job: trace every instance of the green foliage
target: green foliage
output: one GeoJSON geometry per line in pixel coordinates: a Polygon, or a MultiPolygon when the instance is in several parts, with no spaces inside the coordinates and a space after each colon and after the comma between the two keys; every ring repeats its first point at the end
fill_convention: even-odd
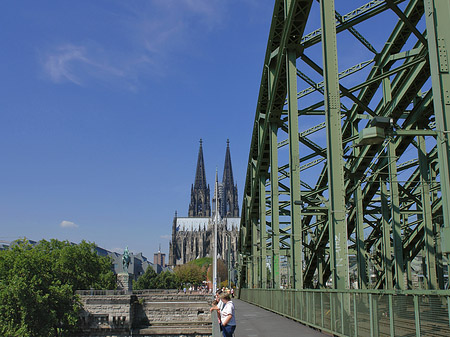
{"type": "Polygon", "coordinates": [[[210,257],[205,257],[197,259],[196,259],[189,262],[188,264],[194,264],[202,268],[206,266],[206,268],[210,265],[212,264],[212,258],[210,257]]]}
{"type": "Polygon", "coordinates": [[[155,282],[157,275],[153,268],[152,267],[148,267],[144,274],[139,277],[137,281],[133,285],[133,289],[137,290],[150,289],[155,289],[155,282]]]}
{"type": "Polygon", "coordinates": [[[182,284],[188,284],[201,285],[203,281],[207,280],[207,274],[209,269],[212,269],[212,257],[204,257],[202,258],[196,259],[189,262],[184,266],[178,267],[175,269],[175,273],[177,273],[179,279],[182,284]]]}
{"type": "Polygon", "coordinates": [[[175,274],[169,271],[161,272],[158,276],[152,267],[148,267],[146,271],[143,275],[138,278],[137,282],[134,283],[133,289],[137,290],[150,289],[176,289],[179,283],[178,279],[175,274]]]}
{"type": "Polygon", "coordinates": [[[174,271],[180,283],[185,284],[201,285],[206,278],[206,267],[202,268],[197,265],[192,263],[188,263],[180,266],[175,267],[174,271]]]}
{"type": "Polygon", "coordinates": [[[94,250],[95,245],[84,241],[79,245],[73,245],[66,241],[62,242],[57,240],[41,241],[33,247],[24,240],[16,243],[12,249],[0,251],[0,335],[5,337],[14,336],[26,336],[35,337],[58,336],[74,329],[78,319],[78,312],[80,305],[74,291],[80,289],[110,289],[114,287],[114,276],[111,270],[111,261],[107,258],[98,256],[94,250]]]}
{"type": "Polygon", "coordinates": [[[164,271],[166,272],[162,272],[156,277],[155,282],[155,289],[177,289],[178,287],[179,281],[177,277],[174,273],[169,271],[164,271]]]}

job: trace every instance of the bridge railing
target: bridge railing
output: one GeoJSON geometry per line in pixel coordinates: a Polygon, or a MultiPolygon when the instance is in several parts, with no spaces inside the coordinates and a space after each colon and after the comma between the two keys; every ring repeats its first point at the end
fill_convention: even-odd
{"type": "Polygon", "coordinates": [[[241,289],[240,297],[243,300],[329,333],[340,336],[432,336],[436,337],[450,336],[450,292],[445,290],[427,291],[408,290],[404,291],[396,291],[352,290],[342,291],[327,289],[294,290],[254,289],[241,289]]]}
{"type": "Polygon", "coordinates": [[[212,337],[218,337],[222,336],[222,334],[220,330],[217,314],[216,310],[211,312],[212,328],[212,337]]]}

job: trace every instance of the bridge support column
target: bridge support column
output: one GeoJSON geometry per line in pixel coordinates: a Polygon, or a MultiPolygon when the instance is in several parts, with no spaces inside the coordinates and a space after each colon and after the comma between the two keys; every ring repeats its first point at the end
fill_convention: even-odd
{"type": "Polygon", "coordinates": [[[396,289],[405,289],[404,259],[401,226],[401,221],[400,206],[398,186],[397,165],[397,157],[396,157],[394,140],[392,138],[388,140],[388,157],[389,179],[389,185],[391,204],[391,218],[393,237],[395,269],[396,289]]]}
{"type": "Polygon", "coordinates": [[[271,123],[270,138],[270,167],[271,211],[272,239],[272,287],[275,289],[279,289],[281,284],[280,275],[280,241],[279,218],[278,170],[278,152],[277,135],[278,127],[275,123],[271,123]]]}
{"type": "MultiPolygon", "coordinates": [[[[327,138],[327,163],[329,206],[328,218],[330,253],[330,266],[333,282],[333,288],[342,290],[349,289],[349,280],[347,218],[345,200],[344,171],[342,139],[340,92],[339,88],[337,54],[336,26],[334,0],[320,0],[320,7],[322,38],[325,115],[327,138]]],[[[344,335],[349,333],[348,319],[350,311],[350,297],[348,293],[339,300],[332,297],[332,317],[338,318],[338,307],[341,307],[342,322],[341,331],[344,335]]]]}
{"type": "MultiPolygon", "coordinates": [[[[265,190],[266,176],[263,172],[259,172],[259,224],[260,222],[259,231],[259,243],[260,241],[259,250],[259,265],[260,272],[259,287],[264,289],[267,288],[267,271],[266,262],[267,258],[266,249],[266,195],[265,190]]],[[[261,118],[259,131],[260,145],[261,147],[262,139],[264,122],[261,118]]]]}
{"type": "Polygon", "coordinates": [[[385,278],[385,289],[393,289],[392,264],[391,232],[390,219],[390,215],[388,201],[388,192],[385,179],[380,179],[381,204],[382,224],[383,251],[383,263],[385,278]]]}
{"type": "MultiPolygon", "coordinates": [[[[287,88],[288,116],[289,161],[290,187],[290,199],[291,233],[290,243],[291,247],[291,273],[292,287],[296,289],[303,289],[303,271],[302,254],[303,246],[302,235],[301,206],[295,202],[300,200],[301,196],[300,191],[300,169],[299,146],[298,110],[297,93],[297,70],[296,66],[297,52],[296,46],[288,46],[286,52],[286,66],[287,88]]],[[[288,12],[295,6],[291,6],[292,0],[285,0],[285,17],[288,17],[288,12]]]]}
{"type": "Polygon", "coordinates": [[[368,280],[367,274],[366,261],[366,257],[364,235],[364,214],[363,207],[362,192],[359,180],[354,183],[358,185],[354,193],[354,198],[356,210],[356,249],[357,249],[358,287],[361,289],[366,289],[368,280]]]}
{"type": "Polygon", "coordinates": [[[450,81],[449,64],[450,32],[448,28],[450,24],[450,3],[447,1],[431,0],[425,0],[427,36],[432,84],[433,96],[433,103],[436,120],[437,138],[437,145],[439,161],[439,171],[442,197],[443,221],[443,227],[441,230],[441,243],[442,252],[448,256],[450,253],[450,142],[449,138],[450,128],[450,81]]]}
{"type": "Polygon", "coordinates": [[[434,243],[434,237],[435,237],[433,228],[429,181],[428,164],[425,140],[424,136],[417,136],[418,146],[418,155],[421,181],[422,207],[422,214],[424,225],[424,239],[425,243],[424,248],[424,255],[426,259],[426,269],[427,289],[438,289],[436,269],[436,253],[434,243]]]}
{"type": "Polygon", "coordinates": [[[258,219],[254,216],[251,217],[252,235],[252,267],[251,265],[252,271],[252,288],[258,288],[259,286],[259,277],[258,252],[257,231],[258,219]]]}
{"type": "Polygon", "coordinates": [[[327,157],[329,192],[329,225],[330,257],[333,281],[333,287],[336,289],[349,289],[349,277],[347,235],[347,226],[345,200],[344,175],[343,168],[343,158],[340,103],[340,96],[338,76],[336,32],[336,26],[334,0],[320,0],[321,11],[322,43],[324,82],[324,90],[327,139],[327,157]]]}

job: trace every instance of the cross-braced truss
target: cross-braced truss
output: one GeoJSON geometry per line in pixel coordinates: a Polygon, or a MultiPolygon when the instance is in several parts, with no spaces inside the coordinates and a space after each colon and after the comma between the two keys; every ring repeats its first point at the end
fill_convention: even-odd
{"type": "Polygon", "coordinates": [[[257,105],[244,192],[240,244],[241,286],[266,288],[283,286],[298,289],[331,286],[338,289],[348,289],[352,283],[361,288],[407,289],[412,287],[414,272],[423,276],[422,286],[428,289],[443,289],[446,277],[444,271],[450,249],[450,186],[449,166],[450,78],[448,61],[450,44],[450,2],[438,0],[375,0],[367,2],[322,0],[276,0],[274,9],[257,105]],[[418,271],[411,267],[419,258],[424,267],[418,271]]]}

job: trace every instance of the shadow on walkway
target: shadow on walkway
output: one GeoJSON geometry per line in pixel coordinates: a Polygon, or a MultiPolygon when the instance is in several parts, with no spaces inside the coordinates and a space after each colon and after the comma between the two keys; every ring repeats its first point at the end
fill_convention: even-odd
{"type": "Polygon", "coordinates": [[[330,335],[322,333],[295,321],[243,301],[236,299],[232,299],[235,306],[237,326],[235,333],[235,337],[291,337],[295,336],[316,337],[330,336],[330,335]]]}

